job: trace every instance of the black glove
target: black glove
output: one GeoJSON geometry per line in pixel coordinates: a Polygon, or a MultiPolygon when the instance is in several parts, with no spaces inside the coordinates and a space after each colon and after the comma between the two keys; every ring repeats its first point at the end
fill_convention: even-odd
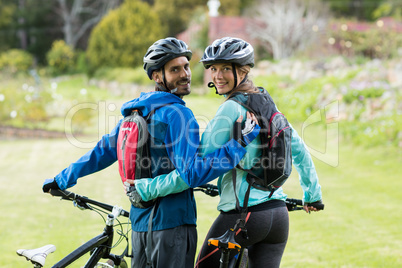
{"type": "Polygon", "coordinates": [[[154,200],[148,201],[143,201],[141,196],[140,195],[137,191],[135,187],[136,186],[129,186],[127,187],[126,188],[127,192],[126,195],[128,196],[131,203],[134,207],[141,208],[147,208],[152,206],[155,202],[154,200]]]}
{"type": "Polygon", "coordinates": [[[60,190],[60,188],[57,183],[55,179],[53,178],[51,179],[46,179],[44,183],[43,182],[43,186],[42,189],[44,193],[49,193],[51,189],[58,190],[60,190]]]}

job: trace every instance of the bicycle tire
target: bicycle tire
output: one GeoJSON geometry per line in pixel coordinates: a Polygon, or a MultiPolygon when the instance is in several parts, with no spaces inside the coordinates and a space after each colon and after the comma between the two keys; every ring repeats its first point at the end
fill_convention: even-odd
{"type": "Polygon", "coordinates": [[[102,262],[98,262],[95,266],[94,268],[114,268],[114,265],[112,266],[106,262],[107,263],[102,262]]]}
{"type": "Polygon", "coordinates": [[[242,259],[241,257],[240,263],[238,267],[241,268],[248,268],[248,249],[246,249],[248,248],[244,249],[242,259]]]}

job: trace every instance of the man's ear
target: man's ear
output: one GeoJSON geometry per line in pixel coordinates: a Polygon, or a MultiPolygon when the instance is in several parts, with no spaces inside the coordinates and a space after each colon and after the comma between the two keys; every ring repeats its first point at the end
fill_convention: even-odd
{"type": "Polygon", "coordinates": [[[157,83],[162,83],[162,75],[160,71],[154,71],[152,74],[152,79],[157,83]]]}

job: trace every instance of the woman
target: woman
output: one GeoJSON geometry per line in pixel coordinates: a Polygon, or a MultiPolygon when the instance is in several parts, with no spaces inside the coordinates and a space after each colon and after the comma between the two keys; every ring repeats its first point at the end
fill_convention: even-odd
{"type": "MultiPolygon", "coordinates": [[[[282,256],[287,242],[289,226],[288,212],[284,201],[287,196],[280,187],[270,198],[269,193],[252,187],[250,193],[248,204],[248,214],[246,226],[248,238],[240,232],[234,239],[243,247],[248,247],[249,267],[279,267],[282,256]]],[[[248,73],[254,65],[254,54],[252,46],[243,40],[235,38],[226,37],[215,41],[207,47],[201,61],[207,69],[211,69],[211,77],[217,94],[228,97],[235,92],[241,92],[251,94],[257,94],[263,89],[258,89],[248,77],[248,73]]],[[[236,194],[234,189],[231,171],[219,177],[217,185],[219,189],[220,199],[218,206],[220,213],[210,229],[197,259],[196,267],[219,267],[220,252],[214,250],[217,248],[208,246],[208,239],[223,235],[229,228],[233,228],[240,217],[240,213],[236,208],[236,196],[239,197],[240,206],[243,207],[243,198],[248,187],[248,183],[246,179],[247,173],[240,169],[236,169],[236,194]]],[[[230,139],[235,121],[240,116],[246,119],[247,110],[239,104],[231,100],[227,100],[219,108],[215,116],[208,125],[201,139],[201,151],[204,156],[220,147],[230,139]]],[[[292,150],[293,164],[300,175],[300,181],[304,194],[303,198],[306,203],[310,203],[321,200],[321,190],[312,160],[297,132],[292,130],[292,150]]],[[[136,181],[136,186],[142,198],[148,200],[155,198],[155,190],[160,196],[180,191],[187,187],[174,171],[168,175],[149,182],[142,180],[136,181]],[[167,187],[160,187],[163,183],[167,187]]],[[[259,148],[260,141],[258,137],[246,147],[247,153],[240,163],[241,168],[250,169],[254,160],[262,154],[259,148]]],[[[314,208],[305,206],[306,211],[315,210],[314,208]]]]}
{"type": "MultiPolygon", "coordinates": [[[[248,239],[240,232],[234,238],[242,247],[248,247],[249,267],[279,267],[282,256],[287,242],[289,226],[288,212],[284,201],[286,197],[281,188],[275,191],[270,199],[267,192],[251,187],[248,205],[248,216],[246,226],[248,239]]],[[[258,94],[262,89],[258,89],[248,77],[250,70],[254,65],[254,55],[252,46],[241,39],[226,37],[215,41],[206,49],[201,61],[206,69],[211,69],[211,78],[218,94],[228,96],[236,92],[241,92],[251,94],[258,94]]],[[[236,199],[233,185],[232,172],[228,172],[219,178],[218,183],[220,198],[218,209],[221,213],[213,224],[207,236],[197,259],[196,267],[218,267],[220,252],[213,252],[214,248],[208,246],[208,239],[220,236],[235,225],[237,220],[241,217],[240,213],[236,208],[236,199]]],[[[230,137],[230,131],[233,127],[233,123],[239,115],[245,115],[247,111],[244,107],[234,101],[228,100],[220,106],[215,117],[208,126],[202,137],[203,153],[207,154],[225,143],[230,137]],[[220,136],[213,136],[219,130],[220,136]]],[[[313,202],[321,199],[321,193],[316,176],[311,177],[303,176],[301,182],[306,194],[304,198],[306,202],[313,202]]],[[[259,142],[258,138],[247,147],[247,153],[240,163],[241,167],[245,169],[251,168],[253,160],[257,158],[261,153],[257,146],[259,142]]],[[[237,194],[241,206],[248,184],[246,180],[247,173],[237,168],[236,173],[236,184],[237,194]]],[[[295,155],[296,168],[300,167],[300,157],[295,155]]],[[[315,169],[310,158],[308,165],[310,169],[315,169]]],[[[305,206],[306,211],[315,209],[305,206]]]]}

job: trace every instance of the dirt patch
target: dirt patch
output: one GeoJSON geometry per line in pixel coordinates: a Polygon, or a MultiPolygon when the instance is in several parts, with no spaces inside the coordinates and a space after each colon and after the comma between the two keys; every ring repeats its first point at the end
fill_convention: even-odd
{"type": "Polygon", "coordinates": [[[16,139],[37,138],[49,139],[52,138],[65,138],[66,136],[64,132],[52,131],[45,130],[41,129],[37,129],[19,128],[7,126],[0,126],[0,139],[16,139]]]}

